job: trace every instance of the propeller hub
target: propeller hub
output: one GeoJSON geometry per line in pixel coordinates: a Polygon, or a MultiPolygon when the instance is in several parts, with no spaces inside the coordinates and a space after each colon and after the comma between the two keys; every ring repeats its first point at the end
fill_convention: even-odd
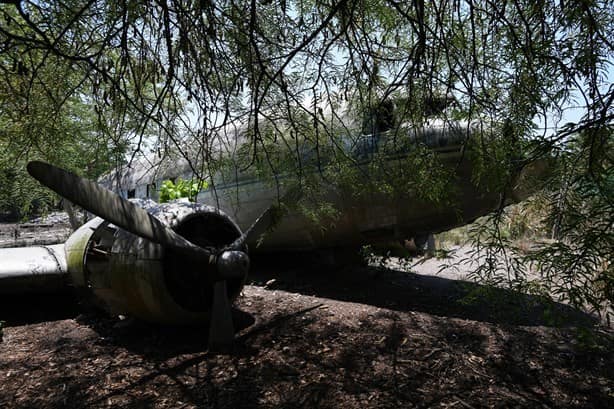
{"type": "Polygon", "coordinates": [[[230,250],[226,250],[219,255],[217,259],[217,270],[219,275],[219,279],[225,280],[228,279],[236,279],[234,278],[242,279],[246,276],[249,270],[250,262],[248,255],[244,251],[230,250]]]}

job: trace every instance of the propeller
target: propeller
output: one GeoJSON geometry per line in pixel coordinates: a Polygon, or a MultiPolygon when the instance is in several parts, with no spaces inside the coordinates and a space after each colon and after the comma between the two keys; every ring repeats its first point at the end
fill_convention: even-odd
{"type": "Polygon", "coordinates": [[[244,247],[245,243],[251,238],[263,234],[267,227],[273,224],[274,214],[274,206],[269,206],[254,222],[244,233],[225,249],[232,250],[238,250],[244,247]]]}
{"type": "Polygon", "coordinates": [[[28,173],[41,183],[77,205],[131,233],[183,253],[188,257],[216,265],[215,271],[211,312],[209,344],[209,350],[218,350],[231,345],[234,339],[234,330],[230,305],[227,294],[227,279],[242,279],[247,275],[249,268],[249,257],[243,250],[247,241],[254,234],[260,234],[264,227],[270,225],[272,218],[272,211],[269,207],[239,238],[229,245],[221,249],[198,246],[185,238],[144,209],[110,191],[94,182],[52,165],[38,161],[33,161],[27,164],[28,173]]]}
{"type": "Polygon", "coordinates": [[[90,212],[118,226],[131,233],[167,247],[176,249],[194,257],[202,257],[212,263],[211,256],[215,255],[215,249],[197,246],[178,234],[144,209],[123,198],[94,182],[52,165],[38,161],[32,161],[27,164],[28,173],[34,178],[60,195],[90,212]]]}

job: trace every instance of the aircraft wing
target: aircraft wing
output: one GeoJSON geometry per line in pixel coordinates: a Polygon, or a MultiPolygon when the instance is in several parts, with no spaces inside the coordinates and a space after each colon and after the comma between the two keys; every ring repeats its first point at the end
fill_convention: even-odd
{"type": "Polygon", "coordinates": [[[41,292],[52,292],[64,289],[68,286],[69,280],[65,253],[63,244],[57,245],[0,249],[0,294],[11,294],[41,292]]]}

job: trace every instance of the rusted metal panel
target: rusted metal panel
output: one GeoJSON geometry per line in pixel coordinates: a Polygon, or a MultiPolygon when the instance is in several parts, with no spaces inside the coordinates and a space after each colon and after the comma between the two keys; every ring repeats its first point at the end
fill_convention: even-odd
{"type": "Polygon", "coordinates": [[[55,291],[67,287],[68,277],[64,245],[16,248],[0,249],[0,293],[41,292],[55,291]]]}

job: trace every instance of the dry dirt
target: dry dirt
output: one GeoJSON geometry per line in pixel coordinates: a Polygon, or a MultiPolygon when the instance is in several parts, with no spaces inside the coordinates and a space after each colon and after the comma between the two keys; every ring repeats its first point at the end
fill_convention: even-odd
{"type": "Polygon", "coordinates": [[[15,247],[20,247],[36,245],[42,245],[62,243],[69,237],[72,232],[68,221],[54,214],[55,217],[44,220],[38,220],[26,223],[0,223],[0,248],[15,247]]]}
{"type": "Polygon", "coordinates": [[[591,325],[591,317],[561,305],[543,304],[532,298],[500,290],[480,293],[477,303],[465,304],[466,294],[481,287],[452,279],[367,267],[331,271],[294,262],[295,267],[259,266],[238,302],[233,316],[239,330],[233,352],[216,356],[207,352],[206,328],[180,328],[158,327],[95,313],[78,307],[69,295],[2,299],[0,318],[8,321],[0,348],[0,408],[87,408],[110,407],[145,408],[334,408],[393,408],[570,407],[614,408],[614,365],[612,334],[604,330],[584,331],[582,325],[591,325]]]}

